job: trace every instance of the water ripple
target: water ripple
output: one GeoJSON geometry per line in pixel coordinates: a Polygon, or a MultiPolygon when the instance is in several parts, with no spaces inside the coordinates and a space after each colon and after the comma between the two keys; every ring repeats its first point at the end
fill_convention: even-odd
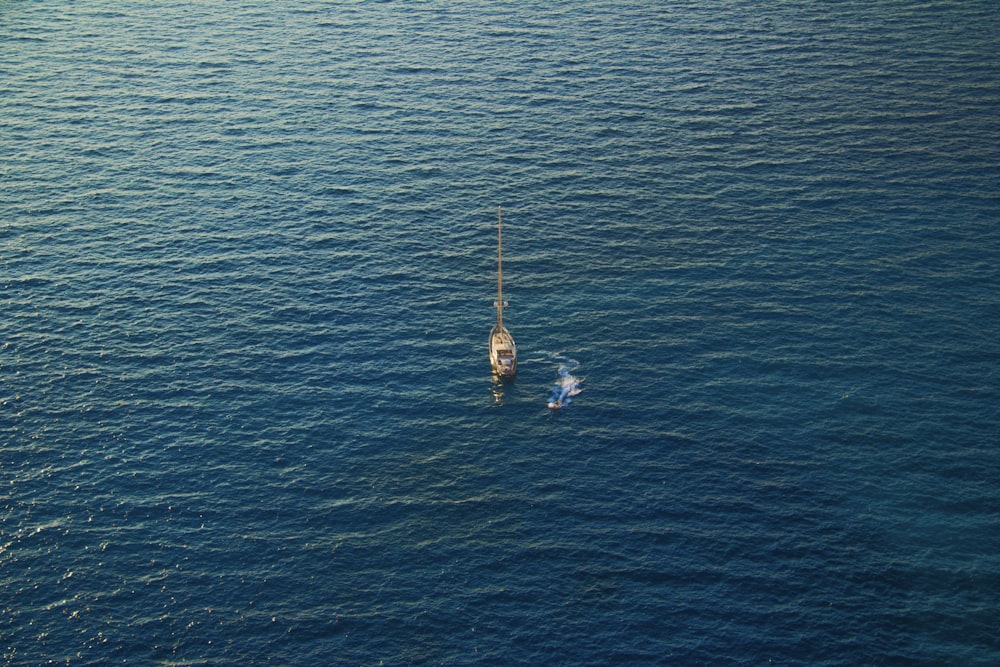
{"type": "Polygon", "coordinates": [[[169,664],[496,663],[997,663],[991,611],[997,607],[996,468],[998,323],[997,18],[984,3],[755,6],[751,3],[443,5],[157,1],[154,7],[86,0],[53,11],[34,3],[0,2],[0,148],[0,435],[0,607],[4,620],[4,664],[140,662],[169,664]],[[495,205],[504,204],[506,318],[524,354],[516,384],[494,385],[484,350],[495,289],[495,205]],[[545,409],[560,365],[570,357],[586,372],[585,391],[558,414],[545,409]]]}

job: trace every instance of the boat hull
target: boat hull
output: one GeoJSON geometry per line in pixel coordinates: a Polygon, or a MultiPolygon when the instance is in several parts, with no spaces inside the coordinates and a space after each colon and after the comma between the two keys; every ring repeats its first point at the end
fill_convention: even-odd
{"type": "Polygon", "coordinates": [[[517,357],[515,341],[507,329],[501,325],[497,324],[491,329],[489,340],[489,356],[493,372],[502,379],[513,379],[517,372],[517,357]]]}

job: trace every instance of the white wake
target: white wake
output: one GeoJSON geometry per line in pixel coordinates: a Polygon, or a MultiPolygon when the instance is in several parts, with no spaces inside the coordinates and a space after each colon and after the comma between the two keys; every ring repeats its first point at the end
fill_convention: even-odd
{"type": "Polygon", "coordinates": [[[570,370],[576,370],[578,364],[574,361],[570,360],[573,365],[560,364],[558,371],[558,378],[553,388],[552,393],[547,405],[551,409],[558,409],[567,406],[572,402],[572,398],[583,391],[581,384],[583,380],[571,374],[570,370]]]}

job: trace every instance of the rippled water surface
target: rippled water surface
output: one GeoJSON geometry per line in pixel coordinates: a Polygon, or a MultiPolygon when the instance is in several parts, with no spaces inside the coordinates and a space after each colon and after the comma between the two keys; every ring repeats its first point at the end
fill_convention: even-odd
{"type": "Polygon", "coordinates": [[[1000,663],[1000,267],[1000,16],[991,3],[521,2],[152,2],[0,0],[0,645],[5,665],[633,664],[990,665],[1000,663]],[[517,382],[495,385],[485,353],[495,291],[496,205],[504,205],[505,322],[520,344],[517,382]],[[572,400],[555,412],[545,406],[568,387],[572,400]]]}

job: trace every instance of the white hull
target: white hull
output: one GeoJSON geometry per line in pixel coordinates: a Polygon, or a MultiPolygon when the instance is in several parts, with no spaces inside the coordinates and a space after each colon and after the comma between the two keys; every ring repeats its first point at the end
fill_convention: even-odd
{"type": "Polygon", "coordinates": [[[502,378],[511,378],[516,375],[517,369],[516,345],[514,339],[506,328],[501,325],[495,325],[490,333],[489,348],[490,361],[493,372],[502,378]]]}

